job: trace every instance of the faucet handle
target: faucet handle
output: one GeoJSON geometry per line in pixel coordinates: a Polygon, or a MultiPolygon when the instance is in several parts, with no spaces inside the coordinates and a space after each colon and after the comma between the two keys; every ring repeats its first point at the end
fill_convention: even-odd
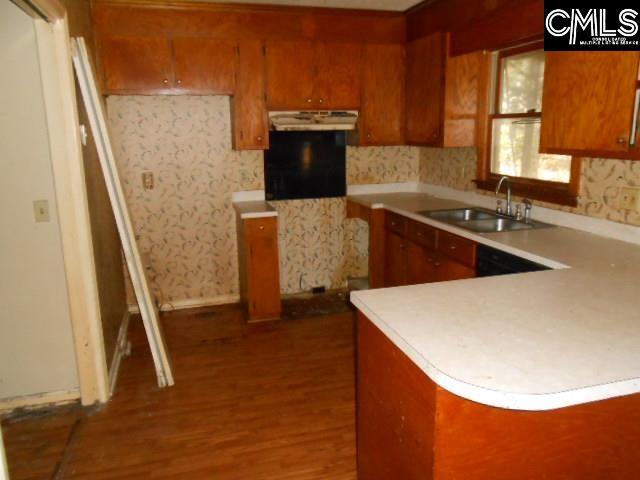
{"type": "Polygon", "coordinates": [[[496,208],[496,212],[497,214],[501,214],[503,213],[502,200],[497,200],[496,208]]]}
{"type": "Polygon", "coordinates": [[[515,219],[517,220],[521,220],[522,218],[522,206],[521,204],[517,204],[515,210],[515,219]]]}
{"type": "Polygon", "coordinates": [[[524,214],[524,219],[527,223],[531,221],[531,215],[532,205],[533,207],[532,201],[526,198],[525,197],[522,201],[522,205],[523,204],[525,209],[524,214]]]}

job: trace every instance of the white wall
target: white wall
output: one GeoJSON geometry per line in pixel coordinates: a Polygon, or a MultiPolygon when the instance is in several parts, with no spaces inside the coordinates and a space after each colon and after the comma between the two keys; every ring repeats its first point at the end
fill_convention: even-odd
{"type": "Polygon", "coordinates": [[[8,1],[1,1],[0,9],[0,167],[0,399],[39,394],[48,392],[77,390],[79,385],[75,359],[59,227],[57,216],[44,106],[33,20],[8,1]],[[49,200],[51,222],[35,223],[33,210],[33,200],[49,200]]]}

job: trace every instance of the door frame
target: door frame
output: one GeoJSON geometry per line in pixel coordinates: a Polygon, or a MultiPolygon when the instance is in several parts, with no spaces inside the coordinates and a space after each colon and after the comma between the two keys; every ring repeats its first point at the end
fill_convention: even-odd
{"type": "Polygon", "coordinates": [[[109,381],[102,329],[96,271],[89,213],[75,83],[71,58],[71,48],[66,9],[58,0],[13,0],[17,5],[34,18],[50,148],[60,227],[69,304],[80,389],[80,398],[83,405],[106,402],[109,398],[109,381]]]}

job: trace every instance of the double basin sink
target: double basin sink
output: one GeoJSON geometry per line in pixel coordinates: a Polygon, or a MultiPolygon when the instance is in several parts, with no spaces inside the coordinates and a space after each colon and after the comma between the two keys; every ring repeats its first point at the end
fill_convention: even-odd
{"type": "Polygon", "coordinates": [[[462,208],[454,209],[416,212],[420,215],[449,224],[479,233],[506,232],[511,231],[526,230],[552,227],[552,225],[539,222],[519,220],[487,210],[479,208],[462,208]]]}

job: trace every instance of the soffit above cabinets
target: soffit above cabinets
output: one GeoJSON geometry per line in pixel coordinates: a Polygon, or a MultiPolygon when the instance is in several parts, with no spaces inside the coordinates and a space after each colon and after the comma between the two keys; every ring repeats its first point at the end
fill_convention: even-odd
{"type": "MultiPolygon", "coordinates": [[[[252,4],[277,5],[281,5],[305,7],[337,8],[394,11],[403,12],[421,2],[421,0],[225,0],[225,3],[252,4]]],[[[218,3],[218,0],[195,0],[204,3],[218,3]]]]}

